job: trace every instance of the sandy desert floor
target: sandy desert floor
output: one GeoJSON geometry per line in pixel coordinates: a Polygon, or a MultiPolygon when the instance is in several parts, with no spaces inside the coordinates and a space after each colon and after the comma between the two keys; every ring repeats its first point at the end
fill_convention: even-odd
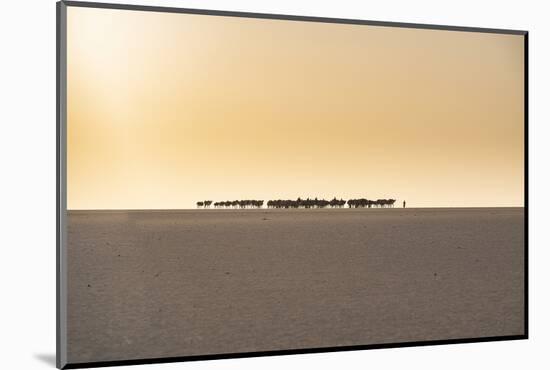
{"type": "Polygon", "coordinates": [[[70,211],[68,218],[68,358],[70,363],[319,347],[523,334],[524,208],[479,208],[472,209],[224,210],[148,211],[70,211]]]}

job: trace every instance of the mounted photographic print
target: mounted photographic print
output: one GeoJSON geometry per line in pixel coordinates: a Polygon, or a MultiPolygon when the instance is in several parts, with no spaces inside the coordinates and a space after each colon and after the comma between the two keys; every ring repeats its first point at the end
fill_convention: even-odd
{"type": "Polygon", "coordinates": [[[57,365],[61,368],[132,364],[527,338],[527,32],[517,31],[92,3],[60,2],[58,8],[58,306],[57,365]]]}

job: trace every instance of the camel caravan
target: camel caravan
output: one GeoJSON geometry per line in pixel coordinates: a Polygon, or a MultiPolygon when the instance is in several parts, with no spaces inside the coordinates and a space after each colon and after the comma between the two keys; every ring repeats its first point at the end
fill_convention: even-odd
{"type": "Polygon", "coordinates": [[[370,200],[362,198],[360,199],[351,199],[347,201],[349,208],[370,208],[374,207],[387,208],[393,208],[396,201],[395,199],[384,199],[370,200]]]}
{"type": "Polygon", "coordinates": [[[240,208],[244,209],[249,208],[262,208],[264,201],[262,200],[236,200],[234,201],[227,201],[215,202],[214,205],[215,208],[240,208]]]}
{"type": "MultiPolygon", "coordinates": [[[[324,199],[309,199],[311,198],[303,199],[299,198],[295,200],[270,200],[266,202],[267,208],[279,209],[302,208],[310,209],[308,208],[344,208],[347,204],[349,208],[393,208],[396,201],[395,199],[383,199],[371,200],[363,198],[346,200],[335,198],[329,201],[324,199]]],[[[214,202],[210,200],[196,202],[197,208],[210,208],[213,203],[214,208],[253,209],[257,209],[262,208],[264,204],[264,200],[239,200],[214,202]]]]}

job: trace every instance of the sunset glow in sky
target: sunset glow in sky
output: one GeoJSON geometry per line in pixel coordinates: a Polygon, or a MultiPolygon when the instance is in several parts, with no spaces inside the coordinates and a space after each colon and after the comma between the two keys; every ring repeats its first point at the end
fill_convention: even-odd
{"type": "Polygon", "coordinates": [[[278,199],[303,197],[396,198],[412,207],[523,206],[524,136],[524,36],[213,16],[68,7],[68,161],[67,180],[69,209],[162,209],[193,208],[197,200],[278,199]]]}

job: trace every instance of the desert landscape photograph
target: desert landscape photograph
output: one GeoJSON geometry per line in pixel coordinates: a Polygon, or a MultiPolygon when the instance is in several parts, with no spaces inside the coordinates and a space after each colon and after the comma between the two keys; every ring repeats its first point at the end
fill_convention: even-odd
{"type": "Polygon", "coordinates": [[[67,359],[70,364],[433,341],[522,336],[525,332],[525,227],[524,36],[513,34],[444,30],[77,7],[67,8],[67,359]]]}

